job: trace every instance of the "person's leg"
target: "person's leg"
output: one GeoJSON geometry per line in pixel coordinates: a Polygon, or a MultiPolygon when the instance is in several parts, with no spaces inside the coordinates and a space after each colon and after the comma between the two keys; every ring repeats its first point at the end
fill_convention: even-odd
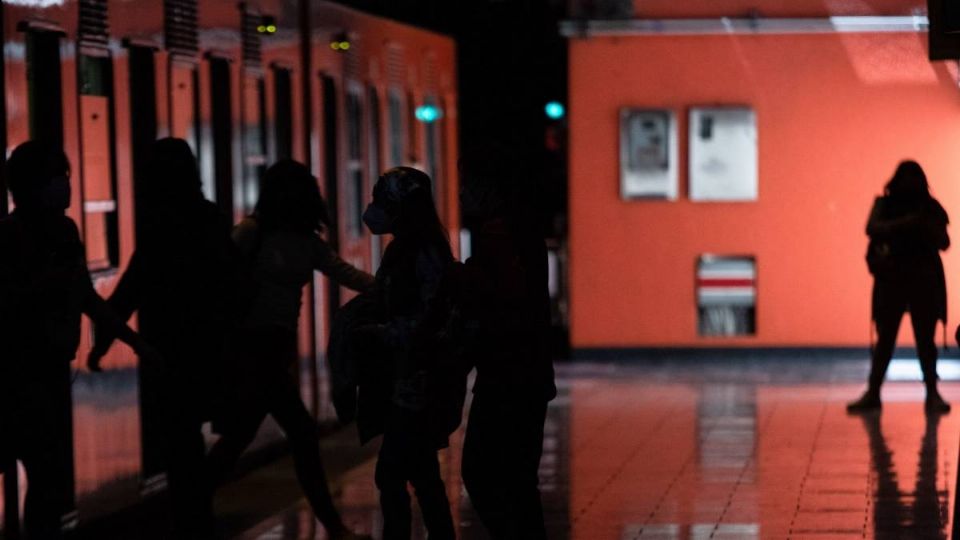
{"type": "Polygon", "coordinates": [[[887,283],[883,284],[875,283],[873,297],[873,307],[877,336],[877,341],[871,352],[871,367],[868,383],[868,388],[861,398],[847,405],[847,411],[852,412],[858,412],[874,410],[881,407],[880,390],[895,349],[897,336],[903,315],[906,311],[906,293],[898,283],[887,283]]]}
{"type": "Polygon", "coordinates": [[[61,529],[60,500],[55,477],[56,465],[56,460],[46,459],[53,456],[25,456],[22,462],[26,471],[27,481],[27,489],[24,512],[24,526],[27,538],[34,539],[61,538],[61,529]]]}
{"type": "Polygon", "coordinates": [[[212,504],[212,494],[209,488],[208,477],[205,473],[205,444],[201,428],[202,424],[196,417],[196,412],[189,403],[181,402],[172,405],[168,400],[166,426],[167,475],[173,514],[173,527],[180,538],[209,538],[212,533],[214,524],[212,504]]]}
{"type": "Polygon", "coordinates": [[[408,457],[404,442],[397,439],[396,434],[388,432],[384,434],[375,472],[375,482],[380,494],[380,501],[383,518],[383,540],[409,540],[411,532],[411,503],[407,487],[407,477],[404,473],[408,457]]]}
{"type": "Polygon", "coordinates": [[[509,485],[505,486],[506,493],[510,493],[507,520],[506,539],[546,540],[546,535],[539,483],[539,468],[542,455],[547,403],[540,400],[521,399],[516,402],[514,407],[513,421],[510,425],[509,442],[515,453],[508,468],[511,472],[509,485]]]}
{"type": "Polygon", "coordinates": [[[239,413],[236,417],[225,422],[219,437],[208,453],[206,459],[207,474],[209,479],[211,492],[215,491],[218,486],[227,479],[230,473],[235,469],[240,457],[253,441],[266,415],[266,411],[239,413]]]}
{"type": "Polygon", "coordinates": [[[919,361],[923,373],[923,377],[926,388],[926,409],[938,412],[946,412],[950,410],[950,406],[943,399],[937,390],[938,376],[936,366],[938,355],[935,339],[936,328],[938,323],[936,311],[929,303],[918,301],[911,306],[911,318],[919,361]]]}
{"type": "Polygon", "coordinates": [[[288,377],[288,380],[272,382],[276,387],[270,393],[270,412],[283,430],[291,447],[296,472],[299,483],[316,516],[332,536],[340,535],[347,532],[330,493],[320,451],[320,441],[316,423],[303,404],[294,381],[288,377]]]}
{"type": "Polygon", "coordinates": [[[461,475],[474,510],[493,538],[503,538],[506,530],[506,513],[504,492],[506,488],[507,474],[504,451],[509,451],[509,442],[503,440],[502,415],[498,414],[497,400],[489,400],[487,395],[475,394],[470,409],[462,454],[461,475]]]}
{"type": "Polygon", "coordinates": [[[872,360],[869,378],[868,392],[879,397],[880,390],[895,349],[897,336],[905,309],[898,306],[892,306],[878,311],[876,322],[877,340],[872,352],[872,360]]]}
{"type": "Polygon", "coordinates": [[[24,527],[27,539],[61,538],[61,516],[64,486],[60,480],[56,445],[29,445],[29,450],[20,457],[26,473],[27,485],[24,513],[24,527]]]}
{"type": "Polygon", "coordinates": [[[438,458],[436,449],[426,441],[415,441],[412,445],[407,465],[410,481],[414,488],[430,540],[455,540],[456,536],[453,524],[449,501],[447,497],[444,483],[441,476],[438,458]]]}

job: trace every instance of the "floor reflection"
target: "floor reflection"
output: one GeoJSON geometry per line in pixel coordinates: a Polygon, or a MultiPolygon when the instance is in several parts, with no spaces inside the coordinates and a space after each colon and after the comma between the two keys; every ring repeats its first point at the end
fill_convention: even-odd
{"type": "MultiPolygon", "coordinates": [[[[861,392],[864,364],[826,361],[761,365],[753,359],[739,363],[643,367],[579,364],[562,368],[561,395],[550,407],[541,476],[550,539],[567,540],[834,538],[946,538],[950,529],[960,431],[960,413],[928,418],[923,414],[923,387],[915,382],[890,382],[884,389],[885,408],[879,416],[848,416],[844,402],[861,392]]],[[[347,521],[358,530],[378,535],[382,527],[373,480],[374,461],[370,455],[334,472],[339,502],[347,521]]],[[[484,540],[489,538],[473,513],[459,480],[460,433],[441,459],[461,540],[484,540]]],[[[267,519],[237,537],[248,539],[325,539],[303,503],[267,519]]],[[[356,440],[346,436],[337,444],[327,442],[326,454],[332,457],[356,454],[356,440]]],[[[941,387],[946,398],[960,403],[960,383],[948,382],[941,387]]],[[[421,524],[416,524],[415,540],[426,538],[421,524]]]]}
{"type": "Polygon", "coordinates": [[[917,538],[947,538],[946,525],[948,518],[948,503],[949,495],[946,485],[938,487],[938,429],[942,416],[937,414],[929,415],[925,418],[925,428],[919,447],[915,478],[912,491],[901,487],[893,452],[884,437],[880,414],[864,415],[862,421],[869,440],[872,467],[874,471],[873,484],[873,530],[875,537],[882,538],[910,537],[917,538]]]}

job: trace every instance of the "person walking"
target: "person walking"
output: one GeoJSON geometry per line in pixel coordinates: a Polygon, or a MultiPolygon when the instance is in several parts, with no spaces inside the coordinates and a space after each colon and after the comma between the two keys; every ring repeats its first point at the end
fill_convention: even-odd
{"type": "MultiPolygon", "coordinates": [[[[147,174],[136,197],[141,201],[137,245],[128,266],[108,302],[125,320],[137,311],[141,331],[166,359],[165,369],[142,374],[141,383],[144,423],[145,456],[152,457],[143,465],[153,473],[166,472],[170,493],[173,535],[178,538],[210,538],[214,529],[212,501],[204,474],[205,443],[201,425],[209,419],[212,409],[211,390],[220,377],[217,370],[233,305],[232,281],[238,261],[230,237],[230,222],[213,203],[204,198],[196,159],[186,140],[167,138],[154,142],[147,174]]],[[[94,347],[87,363],[95,372],[113,340],[113,334],[98,327],[94,347]]]]}
{"type": "Polygon", "coordinates": [[[373,276],[344,262],[320,236],[330,220],[316,180],[305,166],[292,160],[281,160],[267,170],[255,211],[233,229],[233,239],[248,270],[247,290],[237,292],[249,299],[228,346],[230,360],[227,398],[222,413],[215,418],[214,428],[221,436],[206,458],[213,485],[224,480],[234,468],[242,452],[251,444],[268,413],[278,422],[291,446],[297,478],[314,512],[332,539],[370,538],[352,534],[344,524],[330,494],[320,452],[318,427],[300,397],[295,371],[299,354],[297,335],[303,287],[313,281],[314,272],[318,271],[345,286],[357,291],[366,291],[374,285],[373,276]]]}

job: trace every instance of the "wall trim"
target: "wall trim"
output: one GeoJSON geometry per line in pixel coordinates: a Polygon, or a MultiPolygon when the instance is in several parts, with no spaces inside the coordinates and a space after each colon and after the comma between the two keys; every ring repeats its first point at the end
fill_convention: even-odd
{"type": "MultiPolygon", "coordinates": [[[[807,361],[868,360],[870,356],[869,346],[861,346],[757,347],[706,347],[702,348],[690,347],[574,347],[571,352],[571,360],[578,361],[621,362],[631,363],[706,361],[754,360],[775,361],[807,361]]],[[[897,347],[894,358],[916,358],[916,349],[912,347],[897,347]]],[[[960,359],[960,352],[953,346],[946,352],[940,351],[940,359],[960,359]]]]}
{"type": "Polygon", "coordinates": [[[708,35],[801,34],[862,33],[886,33],[893,32],[920,33],[929,31],[929,21],[927,15],[909,15],[905,16],[836,16],[817,18],[739,18],[675,19],[580,20],[571,20],[560,22],[560,34],[569,38],[584,38],[608,36],[698,35],[708,35]]]}

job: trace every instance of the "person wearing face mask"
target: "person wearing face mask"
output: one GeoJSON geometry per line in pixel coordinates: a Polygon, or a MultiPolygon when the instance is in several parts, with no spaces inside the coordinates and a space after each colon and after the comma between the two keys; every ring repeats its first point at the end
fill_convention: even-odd
{"type": "Polygon", "coordinates": [[[390,353],[390,359],[380,366],[385,372],[369,375],[387,382],[379,385],[387,396],[365,396],[361,386],[358,425],[364,439],[382,431],[383,437],[375,474],[384,522],[383,538],[387,540],[408,540],[411,534],[411,503],[407,483],[414,488],[429,536],[433,540],[453,540],[455,535],[450,509],[439,467],[437,451],[447,446],[449,435],[459,423],[461,401],[458,407],[456,385],[465,386],[465,379],[458,376],[437,337],[446,317],[442,289],[445,277],[454,262],[450,246],[433,202],[430,178],[420,170],[400,166],[384,173],[375,186],[372,200],[362,218],[372,234],[393,234],[376,275],[379,308],[383,323],[359,332],[361,342],[378,341],[390,353]],[[363,416],[367,397],[380,409],[376,415],[363,416]]]}
{"type": "Polygon", "coordinates": [[[315,270],[356,291],[366,291],[374,285],[373,276],[343,261],[320,236],[329,223],[327,211],[316,180],[304,165],[292,160],[281,160],[267,170],[255,211],[233,229],[233,239],[250,274],[247,295],[251,298],[230,340],[232,380],[228,384],[231,395],[222,415],[215,417],[215,429],[222,435],[208,454],[207,462],[213,484],[223,480],[234,467],[242,452],[249,446],[266,416],[271,415],[284,432],[292,451],[297,478],[315,515],[323,525],[329,538],[336,540],[370,538],[352,533],[344,524],[330,494],[321,457],[316,423],[302,402],[295,373],[298,356],[297,333],[304,285],[312,282],[315,270]]]}
{"type": "Polygon", "coordinates": [[[69,162],[61,149],[46,143],[30,141],[17,146],[6,163],[6,174],[15,208],[11,215],[0,220],[0,442],[7,459],[19,459],[26,470],[28,484],[24,524],[28,538],[60,538],[61,516],[71,508],[73,497],[70,454],[64,451],[72,446],[71,422],[70,363],[74,359],[80,340],[82,312],[132,346],[146,363],[160,363],[159,354],[118,319],[93,287],[77,225],[65,214],[71,198],[69,162]]]}
{"type": "MultiPolygon", "coordinates": [[[[211,416],[213,391],[223,374],[217,372],[234,303],[232,281],[239,259],[230,237],[230,222],[213,202],[204,199],[197,162],[189,145],[183,139],[165,138],[153,143],[145,178],[138,185],[138,229],[136,249],[109,302],[125,320],[137,311],[142,334],[161,351],[166,361],[165,369],[142,373],[141,380],[145,475],[166,474],[169,491],[171,538],[210,538],[214,531],[212,500],[204,472],[205,445],[201,425],[211,416]]],[[[106,329],[97,328],[94,348],[87,364],[98,371],[101,358],[110,347],[114,336],[106,329]]]]}

